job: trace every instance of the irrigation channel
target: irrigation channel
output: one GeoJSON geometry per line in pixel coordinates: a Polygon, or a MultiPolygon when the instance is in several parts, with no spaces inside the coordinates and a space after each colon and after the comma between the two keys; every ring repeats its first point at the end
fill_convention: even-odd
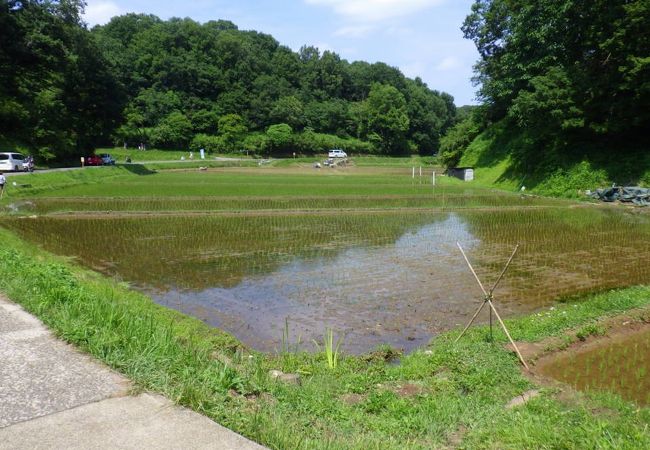
{"type": "MultiPolygon", "coordinates": [[[[248,345],[265,352],[279,349],[286,317],[292,342],[300,339],[306,348],[321,340],[327,328],[332,328],[338,337],[345,335],[343,349],[357,354],[383,343],[409,350],[426,343],[435,334],[465,324],[481,300],[480,291],[455,244],[462,244],[482,280],[491,285],[516,243],[521,247],[494,299],[503,317],[536,311],[562,299],[594,291],[650,282],[650,215],[593,206],[531,204],[519,207],[466,209],[399,209],[380,211],[360,211],[229,214],[50,214],[30,216],[4,215],[0,224],[55,253],[72,256],[88,267],[127,282],[163,305],[182,311],[229,332],[248,345]]],[[[33,207],[47,210],[47,199],[33,207]]],[[[487,309],[480,320],[487,319],[487,309]]]]}

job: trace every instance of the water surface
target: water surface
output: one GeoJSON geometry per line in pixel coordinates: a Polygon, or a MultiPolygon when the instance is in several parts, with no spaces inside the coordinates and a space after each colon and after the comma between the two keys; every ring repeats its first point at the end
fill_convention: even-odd
{"type": "Polygon", "coordinates": [[[75,257],[84,265],[132,284],[157,302],[195,316],[229,332],[251,346],[263,350],[278,349],[286,317],[293,341],[299,338],[309,347],[314,340],[321,341],[327,327],[334,328],[336,336],[345,336],[345,349],[362,353],[383,342],[407,349],[426,343],[434,335],[465,323],[481,301],[481,292],[455,244],[461,243],[487,288],[492,284],[518,242],[521,248],[494,296],[496,305],[505,316],[533,311],[563,298],[582,293],[649,282],[650,226],[649,216],[597,208],[539,208],[429,211],[411,210],[273,214],[181,214],[129,216],[104,215],[17,217],[4,216],[0,223],[53,252],[75,257]]]}

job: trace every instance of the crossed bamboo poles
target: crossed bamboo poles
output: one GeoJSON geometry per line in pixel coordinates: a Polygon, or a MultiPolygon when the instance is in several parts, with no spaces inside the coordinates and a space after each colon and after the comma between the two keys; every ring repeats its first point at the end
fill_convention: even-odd
{"type": "Polygon", "coordinates": [[[483,285],[472,266],[459,242],[456,243],[461,252],[474,277],[479,285],[483,293],[483,301],[469,322],[461,333],[454,342],[456,343],[464,334],[471,325],[486,304],[490,305],[490,332],[492,335],[492,313],[493,311],[510,342],[513,346],[521,362],[528,371],[530,369],[524,360],[517,346],[511,337],[506,327],[498,313],[492,301],[493,299],[493,293],[510,265],[519,247],[519,244],[516,245],[511,255],[497,279],[492,287],[489,291],[486,291],[483,285]]]}

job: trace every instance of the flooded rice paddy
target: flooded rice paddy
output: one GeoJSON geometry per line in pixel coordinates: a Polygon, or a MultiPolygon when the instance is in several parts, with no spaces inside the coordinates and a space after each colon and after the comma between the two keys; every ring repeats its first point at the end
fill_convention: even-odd
{"type": "MultiPolygon", "coordinates": [[[[225,199],[195,199],[201,206],[180,213],[168,204],[159,207],[167,214],[135,214],[141,210],[156,211],[156,199],[116,200],[60,199],[32,201],[26,208],[38,214],[76,209],[76,214],[1,217],[0,224],[55,253],[73,256],[84,265],[127,282],[161,304],[182,311],[229,332],[256,349],[270,351],[279,348],[286,317],[293,342],[299,337],[308,349],[314,340],[321,341],[326,328],[333,328],[337,336],[345,336],[344,347],[349,352],[364,352],[384,342],[408,350],[427,342],[432,336],[466,322],[478,305],[482,294],[455,244],[459,241],[477,270],[478,276],[490,286],[518,242],[521,248],[494,296],[503,316],[533,311],[560,299],[582,293],[649,282],[650,216],[597,207],[572,207],[545,200],[522,202],[520,197],[469,199],[453,208],[433,208],[422,199],[396,196],[393,200],[384,198],[376,211],[369,202],[354,198],[328,199],[327,208],[343,208],[324,212],[310,200],[290,211],[282,211],[283,199],[247,199],[242,213],[225,199]],[[77,213],[78,211],[121,210],[120,214],[77,213]]],[[[194,202],[179,198],[186,206],[194,202]]]]}
{"type": "Polygon", "coordinates": [[[641,406],[650,406],[650,328],[644,331],[616,336],[606,342],[598,342],[575,352],[571,352],[552,359],[549,363],[540,365],[541,373],[567,383],[580,390],[605,390],[615,392],[625,399],[635,402],[641,406]]]}

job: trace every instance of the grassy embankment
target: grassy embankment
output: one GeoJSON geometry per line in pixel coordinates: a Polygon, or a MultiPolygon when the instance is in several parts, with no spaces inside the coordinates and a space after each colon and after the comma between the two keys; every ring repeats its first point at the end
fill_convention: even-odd
{"type": "Polygon", "coordinates": [[[532,161],[524,164],[518,162],[520,151],[530,146],[524,136],[507,131],[503,125],[497,123],[478,136],[465,151],[458,165],[475,167],[475,178],[479,184],[497,187],[508,190],[519,190],[523,185],[531,192],[544,195],[573,198],[584,198],[584,190],[608,187],[613,184],[650,186],[650,153],[645,149],[635,149],[626,151],[625,143],[620,143],[620,148],[604,145],[599,147],[594,145],[587,146],[581,151],[573,150],[572,156],[557,153],[547,149],[546,153],[538,152],[535,156],[526,158],[532,161]]]}
{"type": "MultiPolygon", "coordinates": [[[[515,356],[503,348],[506,337],[497,332],[494,342],[488,342],[486,328],[476,327],[456,345],[452,342],[458,331],[435,338],[429,347],[403,357],[398,364],[387,364],[392,352],[386,347],[363,357],[341,356],[335,369],[324,352],[308,355],[291,346],[292,339],[275,355],[265,355],[247,350],[229,336],[192,319],[152,303],[150,299],[119,284],[20,242],[8,232],[0,229],[0,238],[6,243],[0,251],[0,290],[44,320],[56,333],[133,379],[137,389],[156,391],[194,409],[255,440],[274,448],[429,448],[460,445],[471,448],[647,448],[650,444],[650,410],[632,405],[611,394],[564,394],[551,387],[524,406],[508,410],[503,405],[533,385],[521,372],[515,356]],[[302,374],[302,385],[285,384],[268,377],[270,369],[302,374]]],[[[562,304],[542,314],[506,321],[516,340],[538,341],[548,336],[564,336],[564,344],[591,329],[598,318],[650,305],[650,288],[638,287],[592,296],[574,304],[562,304]]],[[[32,188],[8,193],[24,198],[34,195],[64,195],[98,195],[115,190],[117,195],[150,195],[152,190],[122,167],[104,170],[38,174],[31,178],[32,188]]],[[[342,177],[309,188],[311,192],[345,192],[356,181],[342,177]]],[[[165,173],[156,189],[169,185],[169,195],[184,183],[180,174],[165,173]]],[[[286,196],[296,189],[281,176],[270,179],[286,196]]],[[[247,194],[268,191],[268,184],[252,184],[247,194]]],[[[380,187],[386,176],[369,176],[380,187]]],[[[223,187],[235,181],[224,174],[223,187]]],[[[195,193],[206,192],[206,186],[198,186],[195,193]]]]}

